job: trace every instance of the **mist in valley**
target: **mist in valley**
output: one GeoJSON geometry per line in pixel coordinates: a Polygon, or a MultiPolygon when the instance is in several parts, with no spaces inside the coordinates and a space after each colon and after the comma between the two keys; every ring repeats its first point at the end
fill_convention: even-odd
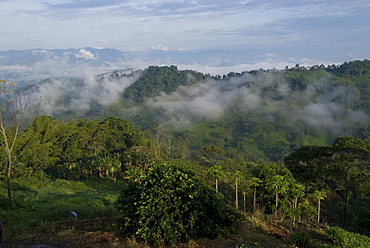
{"type": "MultiPolygon", "coordinates": [[[[329,133],[335,136],[348,134],[348,127],[355,125],[363,125],[369,120],[368,115],[359,108],[360,100],[359,92],[349,85],[338,84],[330,82],[332,75],[328,73],[318,79],[310,78],[304,88],[297,90],[294,82],[284,77],[281,68],[278,74],[275,69],[266,71],[260,70],[256,73],[243,73],[237,76],[220,79],[209,78],[203,81],[178,87],[174,92],[149,98],[140,104],[132,104],[121,106],[119,113],[121,118],[133,119],[136,114],[150,114],[160,127],[174,126],[179,127],[186,127],[204,121],[218,120],[224,118],[231,114],[247,115],[252,113],[261,117],[268,123],[290,127],[302,125],[329,133]]],[[[35,101],[41,97],[44,104],[39,107],[38,114],[54,116],[59,116],[64,113],[77,113],[77,116],[84,116],[97,109],[102,109],[118,102],[122,97],[124,90],[134,83],[145,71],[145,67],[161,61],[152,61],[136,58],[129,60],[119,59],[115,61],[106,62],[100,61],[100,56],[85,49],[81,49],[74,53],[70,52],[59,56],[44,50],[44,58],[32,64],[6,65],[0,66],[0,72],[4,75],[17,75],[23,80],[19,87],[28,87],[27,94],[35,101]]],[[[263,65],[259,63],[255,65],[220,66],[220,65],[207,66],[199,64],[187,65],[178,65],[179,70],[191,68],[197,71],[208,71],[208,75],[226,75],[233,70],[245,71],[263,65]]],[[[289,66],[293,67],[293,63],[280,61],[280,67],[289,66]]],[[[262,64],[266,66],[275,61],[269,58],[262,64]]],[[[188,81],[194,81],[189,74],[188,81]]]]}

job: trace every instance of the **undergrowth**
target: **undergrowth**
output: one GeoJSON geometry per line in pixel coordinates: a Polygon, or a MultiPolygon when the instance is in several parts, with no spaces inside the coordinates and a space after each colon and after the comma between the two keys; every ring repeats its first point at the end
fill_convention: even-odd
{"type": "Polygon", "coordinates": [[[370,239],[369,237],[347,231],[339,227],[328,227],[326,231],[327,235],[332,241],[335,245],[346,248],[366,248],[370,247],[370,239]]]}
{"type": "MultiPolygon", "coordinates": [[[[43,243],[63,247],[118,247],[147,248],[148,246],[133,239],[122,239],[114,223],[118,215],[115,204],[122,187],[122,182],[109,183],[97,180],[84,181],[16,179],[12,181],[13,197],[11,201],[7,198],[5,181],[0,181],[0,219],[4,226],[4,240],[8,242],[43,243]],[[78,212],[78,220],[74,223],[70,218],[70,211],[78,212]],[[65,244],[66,240],[72,244],[68,246],[65,244]]],[[[268,218],[264,215],[248,214],[245,223],[234,233],[227,237],[214,240],[192,240],[186,244],[179,244],[175,247],[191,248],[202,247],[212,247],[216,248],[227,247],[236,248],[261,247],[305,247],[321,248],[338,247],[355,248],[370,247],[370,238],[368,237],[346,231],[338,227],[330,227],[318,230],[298,230],[292,233],[289,227],[268,218]],[[315,232],[320,234],[325,240],[318,239],[315,232]]]]}
{"type": "Polygon", "coordinates": [[[121,182],[112,183],[91,181],[84,181],[52,180],[18,179],[12,181],[11,185],[13,198],[9,200],[6,194],[6,186],[4,181],[0,181],[0,221],[9,228],[21,228],[39,226],[48,223],[70,220],[70,211],[78,212],[78,219],[90,219],[102,217],[110,217],[117,216],[118,213],[114,205],[121,188],[121,182]],[[102,187],[98,184],[104,184],[102,187]]]}

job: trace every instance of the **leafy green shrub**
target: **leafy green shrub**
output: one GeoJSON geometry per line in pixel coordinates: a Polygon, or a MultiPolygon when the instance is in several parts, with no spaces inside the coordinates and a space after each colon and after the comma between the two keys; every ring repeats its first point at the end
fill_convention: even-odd
{"type": "Polygon", "coordinates": [[[310,222],[314,220],[316,216],[317,212],[317,211],[316,207],[311,205],[307,203],[303,203],[299,205],[297,211],[299,217],[299,221],[304,222],[310,222]]]}
{"type": "Polygon", "coordinates": [[[116,203],[121,215],[118,221],[118,225],[125,236],[134,236],[139,240],[145,241],[151,245],[170,244],[187,241],[191,238],[207,237],[212,238],[219,236],[228,230],[235,223],[243,219],[242,215],[233,208],[222,196],[206,185],[197,177],[193,173],[182,167],[162,164],[149,167],[147,171],[131,170],[127,184],[125,184],[119,197],[116,203]]]}
{"type": "Polygon", "coordinates": [[[349,232],[341,228],[337,227],[328,227],[326,231],[327,235],[332,241],[335,245],[341,246],[347,248],[366,248],[370,247],[370,239],[369,237],[354,233],[349,232]]]}
{"type": "Polygon", "coordinates": [[[34,205],[29,201],[25,201],[18,199],[14,199],[10,200],[8,197],[2,196],[0,194],[0,209],[7,210],[21,209],[28,210],[32,210],[34,209],[34,205]]]}
{"type": "Polygon", "coordinates": [[[353,224],[358,231],[363,232],[370,232],[370,205],[366,205],[356,211],[356,213],[355,217],[353,221],[353,224]]]}
{"type": "Polygon", "coordinates": [[[290,239],[290,244],[294,247],[307,248],[312,247],[311,241],[310,240],[310,236],[308,232],[304,231],[297,231],[293,233],[290,239]]]}
{"type": "Polygon", "coordinates": [[[327,230],[327,234],[328,236],[332,241],[335,245],[344,245],[348,243],[348,236],[346,231],[341,228],[337,227],[328,227],[327,230]]]}
{"type": "Polygon", "coordinates": [[[7,197],[3,196],[0,195],[0,208],[4,210],[10,210],[14,208],[14,202],[7,197]]]}

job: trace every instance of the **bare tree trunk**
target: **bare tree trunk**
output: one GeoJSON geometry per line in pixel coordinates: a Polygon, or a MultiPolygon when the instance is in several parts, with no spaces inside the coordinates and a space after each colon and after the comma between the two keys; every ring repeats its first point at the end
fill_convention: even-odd
{"type": "MultiPolygon", "coordinates": [[[[0,133],[4,141],[5,151],[7,158],[7,166],[6,170],[7,184],[8,198],[12,199],[11,187],[10,183],[11,179],[11,172],[13,164],[15,160],[13,153],[15,145],[17,139],[20,126],[25,114],[29,102],[21,97],[17,97],[13,99],[5,99],[5,101],[0,100],[0,107],[3,109],[0,112],[0,133]],[[8,112],[7,116],[10,121],[6,121],[3,112],[8,112]],[[10,132],[10,128],[14,128],[14,133],[10,132]],[[9,136],[11,136],[12,140],[8,140],[9,136]],[[10,115],[13,118],[9,118],[10,115]]],[[[9,83],[0,79],[0,84],[2,88],[0,95],[11,94],[15,92],[15,83],[13,82],[9,83]]]]}
{"type": "Polygon", "coordinates": [[[349,202],[349,197],[350,199],[348,189],[346,189],[345,192],[345,196],[343,208],[343,224],[345,225],[347,221],[347,214],[349,202]]]}
{"type": "Polygon", "coordinates": [[[216,192],[218,192],[218,179],[215,179],[215,184],[216,192]]]}
{"type": "Polygon", "coordinates": [[[239,208],[238,203],[238,185],[236,182],[235,187],[235,206],[237,210],[239,208]]]}
{"type": "Polygon", "coordinates": [[[278,215],[278,193],[276,193],[275,198],[275,209],[276,207],[275,214],[276,219],[278,215]]]}
{"type": "Polygon", "coordinates": [[[12,197],[11,188],[10,181],[11,175],[10,170],[11,172],[11,167],[12,166],[8,165],[7,170],[6,177],[7,175],[7,191],[8,197],[11,201],[12,197]]]}
{"type": "Polygon", "coordinates": [[[321,206],[321,201],[319,197],[318,201],[318,205],[317,220],[318,224],[320,221],[320,206],[321,208],[320,204],[321,206]]]}
{"type": "Polygon", "coordinates": [[[246,213],[247,212],[246,199],[246,192],[243,192],[243,200],[244,212],[246,213]]]}
{"type": "Polygon", "coordinates": [[[255,212],[256,209],[256,187],[254,187],[254,191],[253,202],[253,206],[255,212]]]}
{"type": "Polygon", "coordinates": [[[1,220],[0,223],[0,245],[3,244],[4,240],[3,242],[3,226],[1,220]]]}
{"type": "MultiPolygon", "coordinates": [[[[11,199],[12,199],[11,187],[10,182],[11,184],[11,170],[13,165],[13,161],[12,152],[14,148],[17,135],[18,135],[18,127],[17,125],[14,135],[13,140],[10,145],[9,142],[7,135],[8,133],[4,126],[2,122],[0,124],[0,132],[2,135],[4,140],[5,150],[7,158],[6,179],[7,177],[7,190],[8,198],[11,199]]],[[[0,118],[2,118],[1,115],[0,118]]]]}
{"type": "Polygon", "coordinates": [[[295,224],[296,220],[296,212],[298,204],[298,197],[296,197],[294,198],[293,209],[293,224],[295,224]]]}

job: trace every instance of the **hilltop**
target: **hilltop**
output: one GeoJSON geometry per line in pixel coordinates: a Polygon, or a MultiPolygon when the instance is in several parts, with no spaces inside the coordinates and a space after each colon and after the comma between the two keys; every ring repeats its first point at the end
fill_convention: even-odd
{"type": "Polygon", "coordinates": [[[113,116],[129,120],[142,129],[171,136],[173,146],[181,142],[183,148],[177,155],[186,156],[203,146],[215,144],[225,149],[228,153],[254,160],[266,159],[278,161],[298,147],[306,145],[329,145],[339,136],[365,137],[368,130],[370,87],[369,80],[369,62],[367,60],[327,66],[318,65],[307,68],[298,66],[281,70],[260,70],[237,73],[232,71],[226,75],[212,75],[190,70],[180,70],[175,66],[151,66],[142,70],[119,70],[83,79],[50,78],[27,89],[36,97],[42,96],[46,104],[39,110],[38,114],[46,114],[58,119],[67,120],[74,118],[104,118],[113,116]]]}

